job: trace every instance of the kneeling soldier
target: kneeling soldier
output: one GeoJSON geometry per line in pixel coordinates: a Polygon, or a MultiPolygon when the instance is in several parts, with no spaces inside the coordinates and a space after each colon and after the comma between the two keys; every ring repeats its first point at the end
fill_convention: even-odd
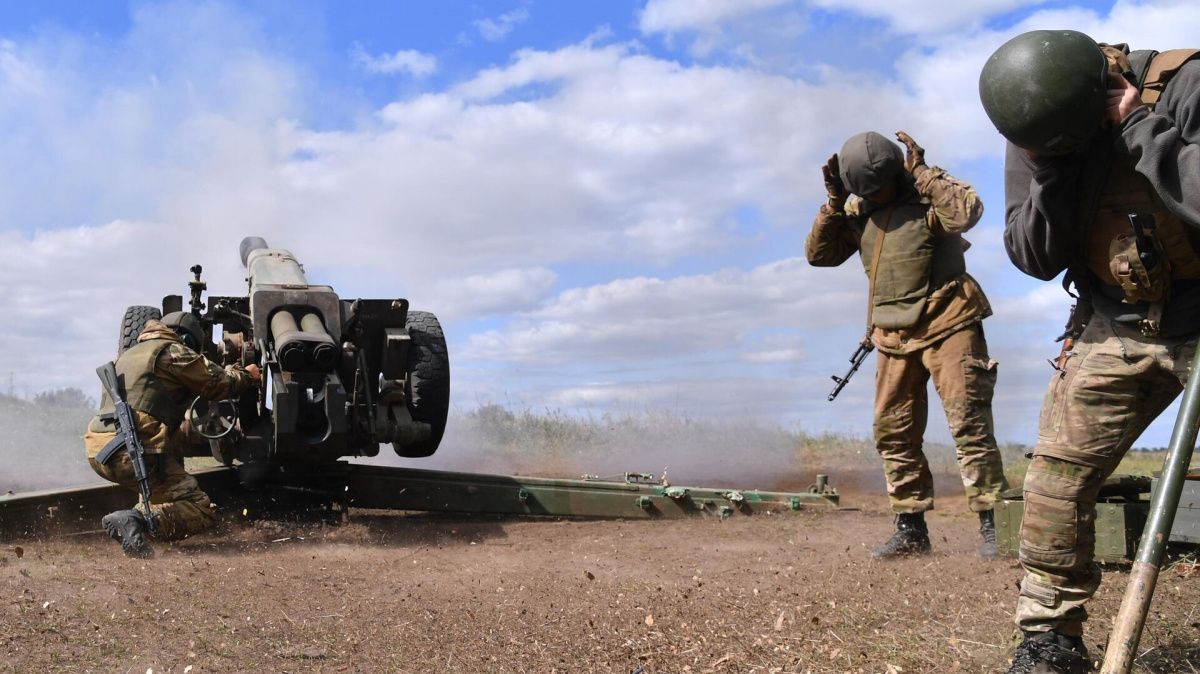
{"type": "MultiPolygon", "coordinates": [[[[133,410],[138,437],[146,454],[152,498],[150,506],[156,525],[153,535],[158,540],[177,540],[204,530],[216,523],[210,500],[184,468],[182,449],[173,439],[184,418],[188,404],[196,395],[209,400],[229,399],[234,393],[253,388],[261,377],[258,366],[221,368],[198,353],[204,338],[199,320],[190,313],[172,312],[160,321],[148,321],[136,344],[117,357],[115,368],[124,385],[125,400],[133,410]]],[[[101,451],[117,434],[112,402],[106,393],[83,438],[91,467],[103,478],[138,492],[133,463],[125,449],[118,450],[103,464],[96,460],[101,451]]],[[[147,519],[150,515],[141,502],[133,509],[115,511],[102,519],[103,526],[129,556],[148,557],[153,553],[147,540],[147,519]]]]}

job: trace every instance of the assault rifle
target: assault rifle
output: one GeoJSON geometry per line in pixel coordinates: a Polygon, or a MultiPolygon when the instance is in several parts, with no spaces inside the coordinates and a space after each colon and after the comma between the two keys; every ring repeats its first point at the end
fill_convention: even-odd
{"type": "Polygon", "coordinates": [[[870,331],[863,337],[854,353],[850,358],[851,366],[843,378],[835,375],[831,376],[832,379],[836,384],[832,392],[828,395],[827,400],[832,401],[836,398],[862,364],[867,356],[874,350],[874,345],[870,338],[870,331]]]}
{"type": "Polygon", "coordinates": [[[132,409],[124,399],[114,362],[109,362],[96,369],[104,390],[114,405],[114,415],[118,428],[117,436],[104,447],[95,459],[100,463],[105,465],[119,449],[124,447],[131,461],[141,498],[146,511],[146,518],[149,531],[153,533],[156,527],[155,518],[151,505],[150,477],[145,458],[145,452],[138,435],[132,409]]]}

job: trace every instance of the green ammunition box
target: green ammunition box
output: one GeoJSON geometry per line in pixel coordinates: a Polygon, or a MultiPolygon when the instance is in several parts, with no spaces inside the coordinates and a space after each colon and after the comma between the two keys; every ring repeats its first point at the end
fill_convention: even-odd
{"type": "MultiPolygon", "coordinates": [[[[1145,477],[1123,475],[1111,477],[1101,489],[1096,509],[1096,537],[1095,560],[1101,563],[1128,563],[1135,557],[1138,543],[1148,515],[1151,480],[1145,477]]],[[[1019,547],[1021,518],[1025,507],[1020,490],[1011,490],[1002,494],[995,507],[995,519],[998,547],[1002,554],[1017,556],[1019,547]]],[[[1200,508],[1200,483],[1194,483],[1198,497],[1190,501],[1200,508]]],[[[1200,526],[1200,509],[1195,511],[1200,526]]]]}
{"type": "MultiPolygon", "coordinates": [[[[1200,544],[1200,474],[1190,474],[1184,481],[1178,508],[1173,523],[1169,540],[1176,543],[1200,544]]],[[[1159,480],[1155,479],[1154,483],[1155,489],[1159,480]]]]}

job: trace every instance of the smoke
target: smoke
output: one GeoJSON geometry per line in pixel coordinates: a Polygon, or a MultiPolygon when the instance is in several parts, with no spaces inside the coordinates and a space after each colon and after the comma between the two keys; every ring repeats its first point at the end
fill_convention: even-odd
{"type": "MultiPolygon", "coordinates": [[[[377,457],[356,460],[364,463],[489,474],[576,478],[586,475],[622,481],[626,472],[652,474],[659,480],[664,470],[673,485],[795,491],[807,489],[818,473],[830,474],[831,484],[844,493],[884,495],[883,470],[870,440],[836,433],[811,434],[755,419],[697,419],[680,412],[653,411],[580,417],[557,411],[515,411],[489,403],[470,411],[453,413],[438,453],[426,459],[402,459],[384,445],[377,457]]],[[[0,492],[59,488],[99,482],[84,457],[81,436],[93,411],[93,403],[75,390],[39,394],[32,401],[0,394],[0,423],[5,430],[0,436],[0,492]]],[[[925,447],[940,497],[953,497],[962,490],[952,446],[931,443],[925,447]]],[[[1016,464],[1023,446],[1004,446],[1005,465],[1016,464]]]]}
{"type": "Polygon", "coordinates": [[[32,401],[6,395],[0,396],[0,492],[58,488],[82,485],[102,481],[90,468],[83,449],[82,436],[88,422],[94,412],[93,403],[74,388],[38,394],[32,401]]]}
{"type": "Polygon", "coordinates": [[[386,446],[370,463],[473,472],[561,477],[597,476],[621,480],[625,472],[652,473],[658,478],[665,469],[672,484],[770,489],[783,485],[809,485],[818,471],[831,461],[857,468],[876,465],[873,451],[867,442],[834,435],[813,436],[756,420],[698,420],[678,412],[651,412],[576,416],[555,412],[511,411],[499,405],[486,405],[452,417],[439,451],[429,459],[407,460],[394,456],[386,446]]]}

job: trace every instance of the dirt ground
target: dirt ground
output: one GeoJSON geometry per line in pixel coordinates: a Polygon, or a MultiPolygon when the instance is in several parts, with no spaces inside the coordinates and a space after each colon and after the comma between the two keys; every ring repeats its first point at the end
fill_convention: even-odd
{"type": "MultiPolygon", "coordinates": [[[[877,494],[843,498],[854,510],[654,522],[490,519],[352,511],[350,523],[337,527],[314,523],[226,523],[220,532],[157,548],[153,561],[126,560],[115,544],[99,535],[22,542],[0,546],[0,672],[572,672],[657,673],[678,672],[1003,672],[1014,632],[1010,617],[1020,572],[1014,560],[986,562],[975,557],[976,520],[954,500],[930,517],[936,552],[929,557],[891,562],[871,562],[866,551],[889,536],[893,524],[877,494]]],[[[1163,573],[1138,672],[1200,672],[1200,577],[1177,567],[1163,573]]],[[[1127,577],[1116,571],[1107,575],[1094,606],[1087,644],[1097,653],[1127,577]]]]}

